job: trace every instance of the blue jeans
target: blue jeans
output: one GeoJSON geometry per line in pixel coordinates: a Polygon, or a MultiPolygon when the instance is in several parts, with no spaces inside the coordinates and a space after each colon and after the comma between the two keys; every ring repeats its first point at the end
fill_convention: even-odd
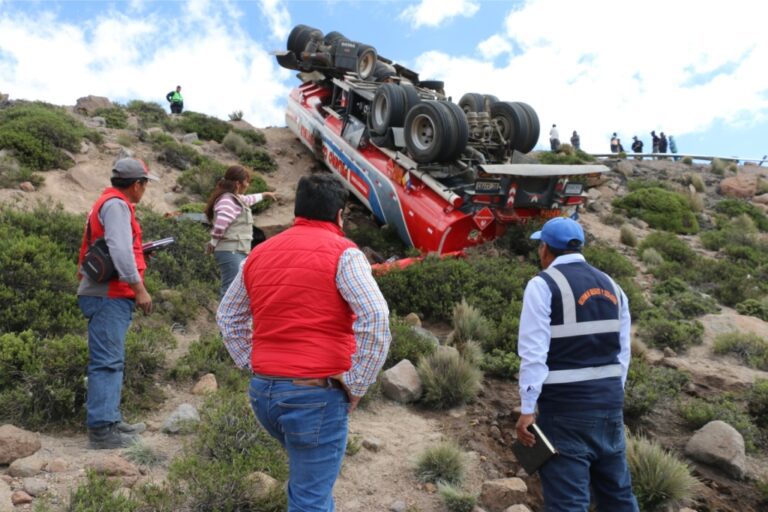
{"type": "Polygon", "coordinates": [[[278,380],[252,377],[249,393],[251,404],[258,420],[271,436],[280,442],[287,451],[289,460],[288,512],[334,512],[333,487],[340,470],[346,447],[348,427],[348,402],[345,392],[340,389],[295,385],[289,380],[278,380]]]}
{"type": "Polygon", "coordinates": [[[241,263],[246,259],[247,255],[246,253],[230,251],[214,251],[214,257],[219,267],[221,275],[220,298],[222,298],[237,275],[241,263]]]}
{"type": "Polygon", "coordinates": [[[132,319],[135,303],[133,299],[84,296],[78,296],[78,302],[81,310],[88,321],[88,340],[89,354],[86,409],[87,413],[87,427],[98,428],[123,420],[119,410],[125,361],[125,338],[132,319]]]}
{"type": "Polygon", "coordinates": [[[632,490],[631,478],[626,459],[624,426],[622,409],[614,410],[589,410],[551,414],[541,413],[537,419],[537,423],[559,453],[539,469],[546,512],[587,512],[590,504],[590,483],[599,512],[638,512],[639,508],[632,490]]]}

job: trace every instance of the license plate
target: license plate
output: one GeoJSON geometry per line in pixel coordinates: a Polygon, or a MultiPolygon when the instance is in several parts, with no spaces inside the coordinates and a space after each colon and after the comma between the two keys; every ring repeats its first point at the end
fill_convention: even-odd
{"type": "Polygon", "coordinates": [[[501,192],[500,182],[495,180],[477,180],[475,183],[475,192],[481,194],[497,194],[501,192]]]}

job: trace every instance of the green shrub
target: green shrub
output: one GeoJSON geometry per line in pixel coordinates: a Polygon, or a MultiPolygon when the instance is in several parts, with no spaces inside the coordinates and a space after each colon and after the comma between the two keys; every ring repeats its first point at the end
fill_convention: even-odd
{"type": "Polygon", "coordinates": [[[131,147],[139,141],[135,135],[122,133],[118,135],[116,139],[117,143],[124,147],[131,147]]]}
{"type": "Polygon", "coordinates": [[[692,319],[706,314],[718,312],[720,309],[716,302],[713,298],[698,292],[691,290],[687,283],[678,278],[673,278],[662,282],[655,286],[653,290],[653,302],[659,308],[667,312],[670,318],[683,319],[692,319]]]}
{"type": "Polygon", "coordinates": [[[657,266],[664,263],[664,259],[660,252],[653,248],[649,247],[641,251],[640,256],[641,260],[647,265],[651,267],[657,266]]]}
{"type": "Polygon", "coordinates": [[[434,341],[420,334],[413,328],[402,321],[397,315],[393,314],[390,319],[390,328],[392,340],[385,364],[384,369],[390,368],[398,363],[403,359],[407,359],[415,364],[424,356],[430,355],[437,349],[434,341]]]}
{"type": "Polygon", "coordinates": [[[760,300],[754,299],[749,299],[737,304],[735,308],[738,313],[742,315],[753,316],[761,319],[764,321],[768,321],[768,301],[764,299],[760,300]]]}
{"type": "Polygon", "coordinates": [[[692,157],[686,156],[682,158],[681,162],[684,164],[688,165],[692,165],[693,163],[692,157]]]}
{"type": "Polygon", "coordinates": [[[181,176],[177,179],[177,183],[186,189],[191,193],[207,199],[207,198],[214,189],[217,183],[225,174],[227,166],[214,160],[208,158],[204,158],[193,167],[183,172],[181,176]]]}
{"type": "Polygon", "coordinates": [[[150,446],[141,441],[137,441],[123,452],[123,456],[128,460],[140,466],[149,467],[156,466],[165,460],[165,457],[160,453],[150,446]]]}
{"type": "Polygon", "coordinates": [[[258,146],[264,145],[266,142],[266,138],[262,132],[255,129],[242,129],[236,128],[231,131],[242,137],[251,144],[258,146]]]}
{"type": "Polygon", "coordinates": [[[222,140],[222,145],[236,155],[239,155],[250,149],[250,145],[245,139],[245,138],[231,130],[222,140]]]}
{"type": "Polygon", "coordinates": [[[461,302],[457,303],[453,309],[452,322],[453,330],[449,337],[449,342],[461,351],[463,347],[468,341],[473,340],[487,343],[487,341],[491,333],[491,327],[488,321],[481,313],[478,309],[468,304],[463,297],[461,302]]]}
{"type": "Polygon", "coordinates": [[[632,179],[627,181],[627,187],[628,191],[632,192],[643,189],[653,189],[658,188],[667,190],[671,190],[671,185],[669,181],[664,181],[657,179],[632,179]]]}
{"type": "Polygon", "coordinates": [[[665,260],[676,262],[689,266],[693,265],[696,260],[696,254],[687,243],[682,240],[672,233],[664,232],[653,232],[646,237],[639,246],[639,250],[643,252],[652,247],[661,254],[665,260]]]}
{"type": "Polygon", "coordinates": [[[476,504],[476,497],[472,494],[457,488],[449,484],[438,482],[438,492],[448,512],[472,512],[476,504]]]}
{"type": "Polygon", "coordinates": [[[641,510],[646,511],[665,510],[692,499],[700,487],[700,483],[692,474],[686,463],[680,460],[657,444],[642,437],[628,436],[626,450],[627,460],[632,478],[633,490],[641,510]]]}
{"type": "Polygon", "coordinates": [[[360,221],[348,226],[345,225],[345,232],[348,238],[352,240],[360,247],[368,247],[385,259],[391,256],[405,254],[406,248],[396,231],[391,229],[389,225],[379,226],[374,222],[368,222],[360,221]]]}
{"type": "Polygon", "coordinates": [[[752,218],[760,231],[768,231],[768,218],[759,207],[752,203],[741,199],[723,199],[715,204],[714,210],[731,218],[745,214],[752,218]]]}
{"type": "Polygon", "coordinates": [[[628,419],[639,419],[651,412],[660,402],[674,398],[689,380],[687,375],[677,370],[665,367],[659,367],[653,366],[641,359],[637,358],[631,361],[625,388],[624,413],[628,419]]]}
{"type": "Polygon", "coordinates": [[[505,352],[500,349],[493,349],[490,353],[485,354],[481,366],[482,369],[487,375],[497,377],[509,379],[513,379],[519,371],[520,365],[520,359],[516,353],[512,352],[505,352]]]}
{"type": "Polygon", "coordinates": [[[550,152],[541,152],[537,153],[537,157],[540,163],[546,164],[576,165],[593,162],[595,158],[581,150],[577,150],[572,154],[557,152],[558,153],[550,152]]]}
{"type": "Polygon", "coordinates": [[[362,447],[363,440],[361,436],[357,435],[349,434],[347,440],[345,451],[345,456],[353,456],[359,452],[362,447]]]}
{"type": "Polygon", "coordinates": [[[244,114],[242,110],[236,110],[229,114],[229,117],[230,121],[238,121],[243,119],[244,114]]]}
{"type": "Polygon", "coordinates": [[[715,340],[713,349],[716,354],[725,354],[730,353],[735,355],[743,362],[749,366],[755,368],[768,371],[768,341],[757,335],[751,332],[746,333],[733,331],[735,332],[725,333],[717,336],[715,340]]]}
{"type": "Polygon", "coordinates": [[[200,140],[212,140],[221,143],[231,128],[227,122],[207,115],[191,111],[186,111],[180,116],[178,116],[174,119],[166,118],[166,128],[187,133],[197,133],[200,140]]]}
{"type": "Polygon", "coordinates": [[[630,260],[624,256],[615,249],[611,247],[597,243],[599,244],[590,244],[584,247],[583,254],[589,264],[608,274],[615,279],[623,277],[632,277],[637,273],[630,260]]]}
{"type": "Polygon", "coordinates": [[[686,321],[671,319],[670,312],[657,308],[646,313],[639,323],[638,334],[644,342],[651,346],[662,349],[668,347],[678,353],[693,345],[701,344],[703,337],[704,328],[700,321],[686,321]]]}
{"type": "Polygon", "coordinates": [[[62,108],[40,102],[17,102],[0,110],[0,149],[10,149],[19,163],[31,170],[44,171],[56,168],[67,169],[75,163],[62,150],[78,153],[82,139],[87,137],[95,141],[100,137],[97,133],[87,129],[62,108]]]}
{"type": "Polygon", "coordinates": [[[446,409],[473,401],[481,389],[482,383],[482,374],[480,370],[469,363],[455,352],[447,350],[439,350],[434,353],[421,359],[418,363],[417,370],[422,383],[423,392],[421,402],[434,409],[446,409]]]}
{"type": "Polygon", "coordinates": [[[634,232],[630,226],[625,224],[626,225],[622,225],[620,232],[620,242],[624,245],[631,247],[635,247],[637,244],[637,237],[634,232]]]}
{"type": "Polygon", "coordinates": [[[614,199],[614,207],[625,209],[630,217],[638,217],[648,223],[652,228],[684,234],[695,234],[700,229],[695,216],[691,210],[685,197],[675,192],[658,188],[644,188],[629,193],[626,197],[614,199]]]}
{"type": "Polygon", "coordinates": [[[36,188],[44,182],[43,177],[35,173],[27,167],[22,166],[11,156],[0,154],[0,188],[15,188],[21,183],[27,181],[31,182],[36,188]]]}
{"type": "Polygon", "coordinates": [[[243,165],[259,171],[270,172],[277,169],[277,163],[271,155],[266,151],[262,149],[250,149],[240,154],[240,161],[243,165]]]}
{"type": "Polygon", "coordinates": [[[134,512],[139,510],[139,503],[131,498],[123,496],[116,492],[120,486],[120,480],[110,480],[105,476],[89,471],[85,482],[71,492],[67,512],[100,512],[104,511],[117,512],[134,512]]]}
{"type": "Polygon", "coordinates": [[[145,128],[153,126],[161,126],[168,117],[163,107],[157,103],[138,100],[132,100],[127,105],[126,110],[130,113],[136,115],[139,119],[140,125],[145,128]]]}
{"type": "Polygon", "coordinates": [[[225,389],[244,390],[248,384],[248,372],[237,368],[225,347],[219,333],[208,333],[200,336],[198,340],[191,343],[187,353],[178,360],[170,372],[171,378],[178,380],[195,380],[208,373],[216,375],[219,386],[225,389]]]}
{"type": "Polygon", "coordinates": [[[424,482],[436,483],[441,482],[452,484],[459,484],[463,480],[466,470],[466,464],[465,457],[456,443],[452,442],[444,441],[426,448],[419,455],[416,462],[416,474],[419,479],[424,482]]]}
{"type": "Polygon", "coordinates": [[[180,206],[179,211],[183,213],[204,213],[206,205],[206,202],[190,202],[180,206]]]}
{"type": "Polygon", "coordinates": [[[756,379],[747,396],[748,408],[749,414],[753,417],[756,424],[760,427],[764,429],[768,428],[768,379],[756,379]]]}
{"type": "Polygon", "coordinates": [[[705,184],[703,180],[699,174],[691,174],[686,176],[686,182],[694,187],[694,190],[699,193],[704,193],[706,190],[705,184]]]}
{"type": "Polygon", "coordinates": [[[698,429],[712,421],[718,420],[728,423],[742,435],[745,445],[745,449],[749,452],[754,452],[761,441],[761,435],[759,430],[745,411],[737,404],[733,395],[726,393],[710,401],[698,398],[681,403],[679,408],[681,416],[691,429],[698,429]]]}
{"type": "Polygon", "coordinates": [[[105,119],[107,128],[118,129],[123,129],[127,127],[128,116],[125,110],[119,106],[111,106],[113,107],[101,108],[96,110],[93,116],[96,117],[102,117],[105,119]]]}
{"type": "Polygon", "coordinates": [[[195,165],[200,165],[206,158],[193,148],[178,142],[171,136],[164,133],[155,133],[152,137],[152,146],[157,155],[158,160],[174,168],[184,171],[195,165]]]}
{"type": "Polygon", "coordinates": [[[714,175],[723,176],[725,173],[726,168],[726,164],[721,160],[717,158],[715,158],[711,161],[710,170],[714,175]]]}

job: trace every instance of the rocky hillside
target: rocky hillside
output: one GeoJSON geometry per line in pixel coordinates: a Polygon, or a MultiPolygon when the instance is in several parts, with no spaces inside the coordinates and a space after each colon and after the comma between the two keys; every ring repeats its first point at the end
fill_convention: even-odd
{"type": "MultiPolygon", "coordinates": [[[[651,440],[688,466],[696,481],[684,501],[670,501],[673,510],[724,511],[764,510],[768,491],[768,212],[768,169],[717,161],[707,165],[671,161],[608,160],[612,172],[589,184],[589,203],[580,216],[588,235],[588,259],[621,280],[632,302],[635,340],[633,371],[627,386],[627,424],[632,435],[651,440]]],[[[75,344],[82,340],[82,325],[52,329],[35,325],[31,316],[14,319],[14,328],[0,328],[0,403],[8,412],[0,412],[0,431],[0,510],[88,510],[86,494],[122,503],[120,510],[188,510],[189,503],[163,501],[150,491],[168,484],[188,490],[201,510],[221,507],[215,486],[184,487],[223,467],[203,466],[195,449],[229,432],[220,418],[236,418],[246,408],[238,391],[245,376],[232,373],[217,344],[213,322],[215,278],[197,285],[167,272],[158,275],[159,314],[142,320],[136,337],[158,328],[159,363],[147,378],[159,385],[150,389],[130,388],[153,397],[149,407],[132,410],[133,418],[148,422],[144,452],[128,450],[105,454],[88,450],[79,422],[31,421],[32,416],[13,415],[26,399],[16,385],[25,378],[16,347],[70,333],[75,344]],[[192,305],[183,300],[198,293],[201,299],[192,305]]],[[[514,314],[491,304],[489,297],[500,298],[513,311],[521,290],[508,293],[500,277],[490,289],[456,290],[457,303],[464,296],[492,325],[480,341],[484,352],[482,389],[463,404],[441,409],[419,398],[421,372],[399,363],[399,357],[418,355],[417,344],[457,345],[450,309],[429,302],[429,292],[419,295],[421,281],[432,282],[487,262],[520,280],[534,272],[508,237],[454,265],[452,274],[433,262],[379,280],[392,308],[401,316],[394,327],[397,352],[383,378],[384,396],[353,416],[349,451],[336,491],[338,509],[345,512],[383,510],[434,512],[446,509],[436,485],[419,477],[416,468],[420,453],[444,439],[458,442],[466,471],[460,487],[487,511],[542,510],[537,477],[525,475],[511,453],[517,408],[514,314]]],[[[88,97],[63,111],[88,133],[51,161],[65,163],[32,170],[10,143],[0,122],[1,232],[12,241],[46,229],[17,212],[29,212],[45,223],[65,216],[68,224],[59,230],[77,234],[77,224],[108,181],[112,161],[127,154],[143,158],[162,181],[151,184],[142,204],[160,216],[181,211],[198,211],[211,182],[208,169],[245,161],[261,167],[262,188],[277,191],[281,200],[255,215],[255,223],[270,235],[291,224],[296,180],[318,167],[312,156],[286,128],[255,129],[242,120],[218,124],[195,118],[198,131],[145,105],[115,106],[105,99],[88,97]],[[48,216],[46,208],[58,203],[62,212],[48,216]]],[[[402,255],[403,248],[387,242],[360,204],[349,205],[351,233],[381,256],[402,255]]],[[[264,455],[254,456],[248,478],[257,478],[267,493],[255,498],[239,487],[227,491],[274,504],[274,508],[230,508],[234,510],[280,510],[269,498],[285,475],[281,460],[263,463],[264,455]]],[[[198,272],[206,264],[191,242],[186,249],[194,266],[179,268],[178,274],[198,272]]],[[[665,483],[639,476],[646,498],[665,483]]],[[[205,240],[205,228],[195,227],[190,240],[205,240]]],[[[647,498],[644,511],[669,503],[647,498]]],[[[148,222],[170,230],[161,218],[148,216],[148,222]]],[[[76,365],[69,382],[81,387],[76,365]]],[[[82,406],[75,398],[63,415],[82,406]]],[[[271,446],[254,432],[259,446],[271,446]]]]}

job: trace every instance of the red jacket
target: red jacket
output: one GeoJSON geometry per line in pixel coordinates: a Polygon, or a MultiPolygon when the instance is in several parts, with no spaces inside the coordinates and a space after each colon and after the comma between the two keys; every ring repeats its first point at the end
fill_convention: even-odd
{"type": "Polygon", "coordinates": [[[253,319],[253,341],[251,359],[253,371],[263,375],[306,378],[325,377],[345,372],[351,367],[351,357],[355,350],[355,339],[352,327],[355,315],[336,287],[336,276],[339,258],[346,249],[357,247],[353,242],[345,238],[340,228],[333,223],[302,218],[297,218],[292,227],[256,247],[247,258],[243,270],[243,281],[249,297],[253,319]]]}
{"type": "MultiPolygon", "coordinates": [[[[135,216],[135,207],[128,198],[120,190],[111,187],[105,189],[100,197],[94,204],[88,216],[87,221],[91,228],[91,242],[103,237],[105,233],[104,227],[99,219],[99,212],[104,203],[109,199],[118,198],[126,202],[130,210],[131,216],[131,227],[133,238],[133,251],[139,275],[143,278],[146,265],[142,248],[142,235],[141,228],[135,216]]],[[[108,298],[135,298],[135,293],[127,283],[120,281],[117,275],[108,282],[108,298]]],[[[84,232],[77,267],[81,266],[88,248],[87,233],[87,228],[84,232]]],[[[80,273],[79,278],[84,277],[80,273]]]]}

